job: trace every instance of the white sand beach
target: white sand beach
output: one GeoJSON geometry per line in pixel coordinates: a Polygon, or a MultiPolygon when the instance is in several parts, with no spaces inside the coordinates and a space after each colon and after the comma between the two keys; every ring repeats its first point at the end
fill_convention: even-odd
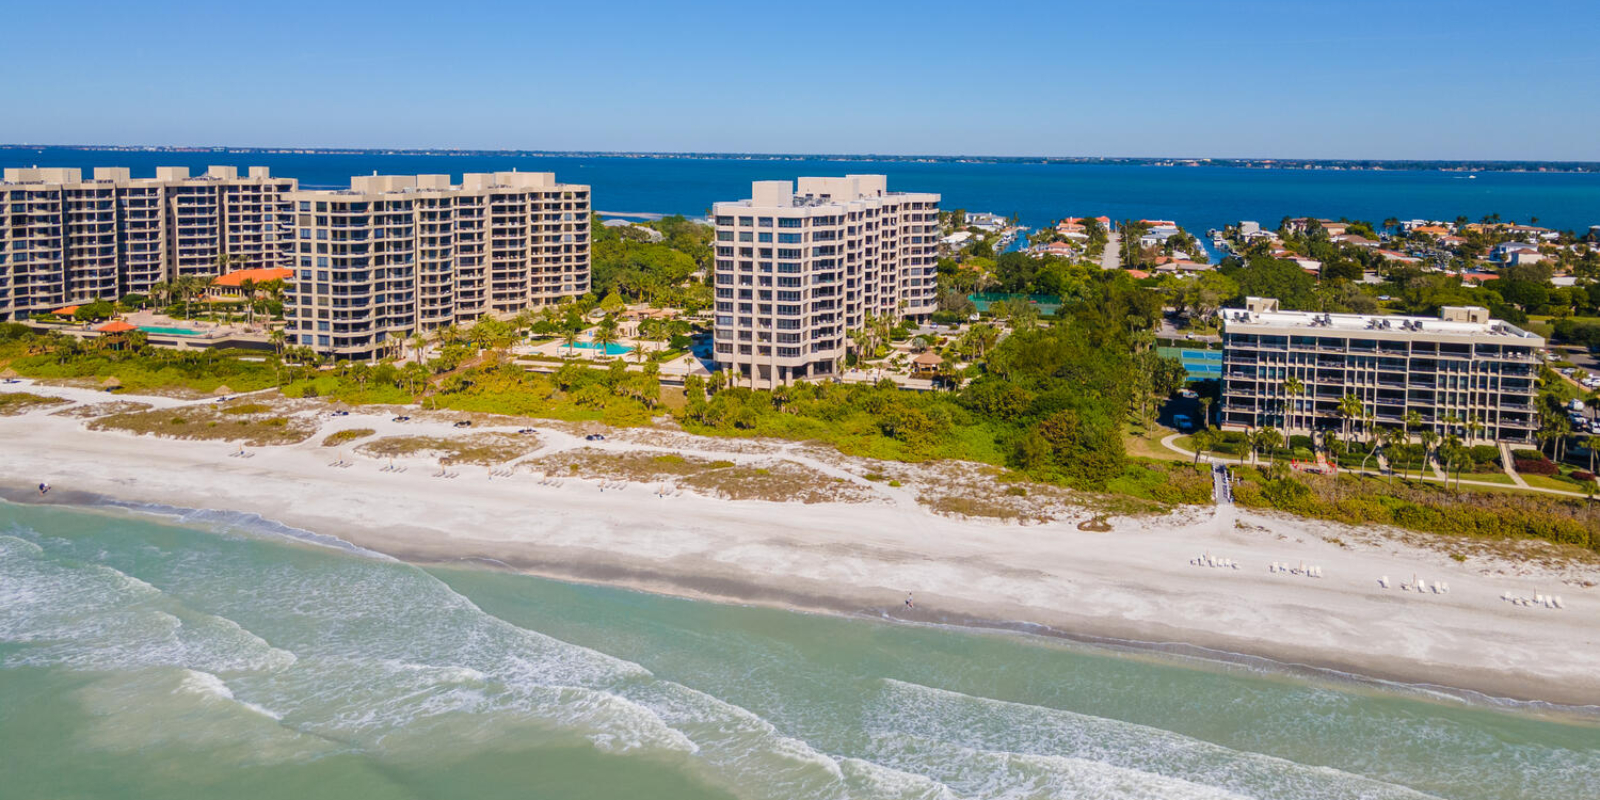
{"type": "MultiPolygon", "coordinates": [[[[651,432],[587,444],[566,425],[536,425],[540,448],[526,459],[583,447],[619,452],[648,449],[749,463],[783,458],[844,481],[871,502],[810,504],[718,499],[686,491],[661,497],[656,482],[603,490],[599,482],[568,477],[552,487],[530,468],[496,476],[483,466],[454,466],[455,479],[436,478],[437,462],[419,457],[394,459],[406,471],[382,471],[390,462],[320,445],[325,435],[342,429],[371,428],[379,435],[461,435],[441,418],[394,423],[387,412],[321,418],[318,434],[296,446],[250,448],[251,458],[229,457],[238,444],[88,430],[84,419],[58,415],[60,405],[0,419],[0,480],[20,499],[39,499],[33,486],[51,483],[50,501],[69,501],[80,491],[133,502],[248,512],[422,564],[483,560],[535,574],[708,599],[958,624],[1029,623],[1068,635],[1190,645],[1403,682],[1467,689],[1497,697],[1600,706],[1600,574],[1593,559],[1548,564],[1473,551],[1463,563],[1449,558],[1450,548],[1405,543],[1411,538],[1273,518],[1234,509],[1190,509],[1163,518],[1114,519],[1111,532],[1085,532],[1069,521],[1029,525],[943,516],[918,503],[910,490],[864,480],[841,461],[819,460],[803,449],[651,432]],[[1561,595],[1565,609],[1518,606],[1501,599],[1504,592],[1561,595]],[[1446,595],[1400,590],[1413,576],[1450,585],[1446,595]],[[1321,578],[1270,572],[1272,562],[1320,567],[1321,578]],[[1237,562],[1239,569],[1195,566],[1190,561],[1205,554],[1237,562]],[[339,457],[355,463],[346,469],[328,466],[339,457]]],[[[111,399],[95,391],[25,384],[6,388],[90,403],[111,399]]],[[[186,402],[161,398],[125,397],[163,407],[186,402]]]]}

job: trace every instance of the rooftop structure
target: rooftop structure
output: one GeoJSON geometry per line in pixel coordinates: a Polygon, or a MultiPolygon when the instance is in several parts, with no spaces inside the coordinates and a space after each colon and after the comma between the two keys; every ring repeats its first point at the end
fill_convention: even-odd
{"type": "Polygon", "coordinates": [[[1275,298],[1247,298],[1246,309],[1224,309],[1225,370],[1221,416],[1224,428],[1276,427],[1296,432],[1344,427],[1341,399],[1352,394],[1362,403],[1363,414],[1353,422],[1358,431],[1375,426],[1406,427],[1408,415],[1416,413],[1412,434],[1424,429],[1469,439],[1480,437],[1518,442],[1530,442],[1538,423],[1533,408],[1538,350],[1544,346],[1543,338],[1491,317],[1484,308],[1444,307],[1438,317],[1392,316],[1281,311],[1275,298]],[[1286,385],[1292,377],[1303,387],[1299,394],[1288,393],[1286,385]]]}
{"type": "Polygon", "coordinates": [[[870,318],[925,320],[935,310],[936,256],[939,237],[938,194],[889,192],[883,175],[851,175],[843,177],[803,177],[798,180],[753,182],[750,199],[715,204],[716,250],[716,313],[713,345],[717,364],[753,386],[773,386],[795,380],[837,375],[846,354],[849,332],[863,327],[870,318]]]}

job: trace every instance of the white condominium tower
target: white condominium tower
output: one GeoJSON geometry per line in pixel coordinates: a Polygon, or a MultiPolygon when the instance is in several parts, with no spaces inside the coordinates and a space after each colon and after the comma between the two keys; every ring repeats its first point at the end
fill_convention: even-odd
{"type": "Polygon", "coordinates": [[[461,184],[452,184],[448,175],[356,177],[348,191],[297,191],[289,196],[294,210],[295,278],[285,306],[289,342],[337,357],[367,359],[394,351],[400,340],[415,333],[472,322],[485,315],[508,316],[529,308],[583,295],[589,288],[590,187],[559,184],[551,173],[496,172],[464,175],[461,184]]]}
{"type": "Polygon", "coordinates": [[[1370,431],[1377,426],[1487,439],[1523,443],[1533,441],[1539,422],[1534,405],[1539,358],[1544,339],[1505,322],[1491,319],[1484,308],[1444,306],[1439,317],[1396,316],[1280,311],[1277,299],[1250,297],[1244,309],[1223,309],[1224,363],[1221,418],[1224,428],[1237,430],[1273,426],[1293,433],[1342,429],[1347,419],[1340,400],[1349,394],[1361,401],[1362,416],[1347,420],[1355,431],[1370,431]]]}
{"type": "Polygon", "coordinates": [[[6,168],[0,187],[0,319],[24,318],[72,304],[119,298],[131,293],[148,294],[154,285],[181,276],[213,277],[228,269],[289,267],[291,254],[285,195],[297,187],[294,179],[272,177],[265,167],[250,167],[243,178],[235,167],[211,166],[205,174],[192,176],[186,167],[160,167],[154,178],[132,178],[127,168],[96,168],[87,180],[79,168],[6,168]]]}
{"type": "Polygon", "coordinates": [[[750,199],[714,204],[716,236],[714,351],[719,368],[731,371],[739,383],[760,388],[837,375],[849,343],[848,332],[864,326],[870,317],[925,319],[935,310],[939,194],[889,192],[884,175],[850,175],[843,177],[803,177],[798,180],[753,182],[750,199]]]}

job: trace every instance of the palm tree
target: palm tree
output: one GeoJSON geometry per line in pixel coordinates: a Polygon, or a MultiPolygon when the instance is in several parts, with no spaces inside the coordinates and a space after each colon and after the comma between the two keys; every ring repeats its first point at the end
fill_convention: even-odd
{"type": "Polygon", "coordinates": [[[609,355],[610,346],[618,340],[618,323],[615,316],[608,314],[600,322],[595,329],[592,339],[602,353],[609,355]]]}
{"type": "Polygon", "coordinates": [[[1431,454],[1435,454],[1435,449],[1439,439],[1438,434],[1430,428],[1422,431],[1419,435],[1419,439],[1424,447],[1423,458],[1424,462],[1428,461],[1431,454]]]}
{"type": "Polygon", "coordinates": [[[1360,470],[1364,472],[1368,461],[1375,456],[1379,448],[1382,435],[1378,429],[1374,426],[1375,416],[1369,413],[1363,417],[1369,434],[1370,442],[1369,450],[1363,459],[1360,470]]]}
{"type": "Polygon", "coordinates": [[[1381,434],[1385,456],[1390,461],[1388,472],[1389,484],[1392,485],[1395,470],[1392,456],[1393,448],[1403,442],[1407,436],[1402,429],[1390,427],[1385,427],[1381,434]]]}
{"type": "Polygon", "coordinates": [[[1265,448],[1269,457],[1269,464],[1275,464],[1276,451],[1283,443],[1283,435],[1273,427],[1264,427],[1256,432],[1260,447],[1265,448]]]}
{"type": "Polygon", "coordinates": [[[1344,439],[1349,440],[1353,421],[1363,415],[1363,406],[1361,400],[1356,395],[1347,393],[1338,401],[1337,412],[1344,420],[1344,439]]]}
{"type": "Polygon", "coordinates": [[[1406,431],[1411,431],[1418,427],[1422,424],[1422,418],[1420,412],[1413,410],[1407,412],[1404,417],[1404,423],[1406,431]]]}
{"type": "Polygon", "coordinates": [[[287,335],[283,329],[279,328],[270,331],[267,338],[274,348],[277,355],[281,358],[283,354],[283,350],[287,339],[287,335]]]}
{"type": "Polygon", "coordinates": [[[1203,396],[1198,399],[1202,412],[1202,428],[1208,430],[1210,426],[1210,420],[1209,409],[1214,402],[1213,398],[1207,396],[1203,396]]]}
{"type": "Polygon", "coordinates": [[[1455,433],[1448,433],[1440,449],[1445,459],[1445,473],[1447,485],[1452,466],[1456,469],[1456,490],[1459,491],[1460,479],[1460,469],[1462,465],[1462,447],[1460,438],[1455,433]]]}
{"type": "Polygon", "coordinates": [[[561,338],[564,345],[563,358],[571,357],[575,346],[584,327],[580,324],[564,324],[561,330],[561,338]]]}
{"type": "MultiPolygon", "coordinates": [[[[1289,398],[1297,398],[1303,395],[1305,391],[1305,385],[1298,377],[1290,375],[1283,383],[1282,386],[1285,393],[1289,398]]],[[[1298,411],[1299,407],[1297,400],[1292,400],[1288,403],[1291,409],[1298,411]]],[[[1294,427],[1286,421],[1286,427],[1294,427]]]]}
{"type": "Polygon", "coordinates": [[[1191,444],[1194,449],[1194,464],[1198,465],[1198,460],[1203,451],[1209,450],[1214,443],[1214,435],[1208,428],[1203,428],[1191,436],[1191,444]]]}
{"type": "Polygon", "coordinates": [[[1597,461],[1597,451],[1600,451],[1600,436],[1589,436],[1584,439],[1583,444],[1589,451],[1590,472],[1595,474],[1597,461]]]}

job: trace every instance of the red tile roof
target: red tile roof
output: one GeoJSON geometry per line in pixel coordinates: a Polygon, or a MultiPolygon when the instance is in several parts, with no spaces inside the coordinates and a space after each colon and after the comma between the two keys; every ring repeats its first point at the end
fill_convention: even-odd
{"type": "Polygon", "coordinates": [[[293,270],[286,268],[260,268],[234,271],[220,276],[213,280],[213,286],[234,287],[241,286],[243,281],[247,279],[257,284],[275,280],[286,280],[293,277],[293,270]]]}

